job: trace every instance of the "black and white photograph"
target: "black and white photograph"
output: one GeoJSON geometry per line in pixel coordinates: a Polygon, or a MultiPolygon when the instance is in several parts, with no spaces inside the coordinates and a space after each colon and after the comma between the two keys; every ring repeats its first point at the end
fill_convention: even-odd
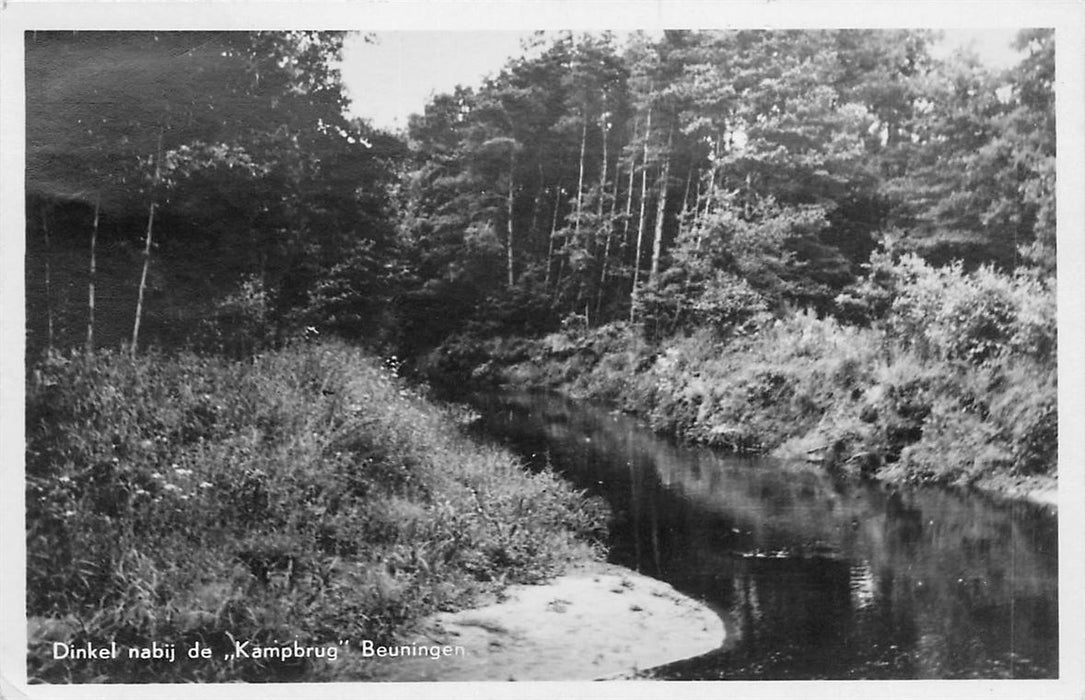
{"type": "Polygon", "coordinates": [[[262,5],[224,2],[123,6],[8,2],[3,9],[3,349],[0,397],[4,410],[2,695],[51,698],[60,686],[115,697],[200,695],[226,684],[241,697],[295,697],[300,689],[336,697],[736,696],[885,697],[1081,697],[1083,682],[1083,334],[1084,4],[964,2],[949,14],[909,3],[367,3],[262,5]]]}

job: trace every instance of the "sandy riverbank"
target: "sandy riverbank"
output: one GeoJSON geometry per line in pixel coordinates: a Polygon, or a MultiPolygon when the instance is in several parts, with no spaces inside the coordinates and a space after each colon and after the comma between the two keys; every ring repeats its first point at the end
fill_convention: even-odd
{"type": "Polygon", "coordinates": [[[681,594],[667,584],[615,565],[595,565],[560,577],[547,584],[511,586],[500,601],[474,609],[432,616],[424,621],[420,633],[406,641],[406,645],[462,647],[463,653],[436,659],[426,657],[376,658],[362,659],[356,651],[353,656],[358,669],[375,681],[594,680],[619,676],[708,652],[721,646],[726,635],[720,617],[699,602],[681,594]]]}

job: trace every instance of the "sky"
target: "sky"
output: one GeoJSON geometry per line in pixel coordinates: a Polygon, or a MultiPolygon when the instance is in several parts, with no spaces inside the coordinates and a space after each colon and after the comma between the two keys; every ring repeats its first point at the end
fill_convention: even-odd
{"type": "MultiPolygon", "coordinates": [[[[351,115],[368,119],[375,127],[395,130],[405,128],[409,114],[422,112],[431,95],[449,92],[458,84],[478,86],[486,75],[495,75],[510,57],[522,55],[521,41],[531,36],[531,31],[389,31],[375,33],[375,42],[365,42],[359,34],[351,35],[346,41],[341,69],[343,79],[352,100],[351,115]]],[[[1012,65],[1019,57],[1009,46],[1018,30],[1001,28],[988,30],[966,29],[944,30],[945,40],[933,50],[936,56],[946,56],[958,47],[970,47],[990,66],[1000,69],[1012,65]]]]}
{"type": "Polygon", "coordinates": [[[451,91],[457,84],[477,86],[484,76],[497,73],[509,57],[522,55],[521,40],[532,33],[520,31],[394,31],[375,33],[376,42],[365,42],[357,33],[347,39],[341,69],[342,77],[352,101],[352,115],[369,119],[374,126],[386,128],[405,128],[410,113],[421,113],[430,96],[451,91]]]}

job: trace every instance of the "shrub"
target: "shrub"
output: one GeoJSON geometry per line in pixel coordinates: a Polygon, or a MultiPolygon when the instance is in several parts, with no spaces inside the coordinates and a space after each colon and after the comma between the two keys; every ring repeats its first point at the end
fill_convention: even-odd
{"type": "Polygon", "coordinates": [[[276,337],[275,327],[270,317],[271,304],[269,296],[261,280],[257,276],[242,280],[237,290],[216,303],[210,315],[202,320],[196,333],[196,347],[235,357],[246,357],[269,348],[274,344],[276,337]]]}
{"type": "Polygon", "coordinates": [[[728,270],[713,270],[706,278],[686,274],[681,269],[664,271],[659,282],[647,285],[641,290],[637,300],[636,315],[648,337],[657,340],[681,330],[711,328],[722,338],[734,333],[742,334],[752,332],[770,317],[768,300],[744,278],[728,270]]]}
{"type": "Polygon", "coordinates": [[[1021,362],[1006,368],[993,368],[987,382],[990,388],[989,411],[990,419],[997,427],[997,436],[1006,446],[1015,473],[1024,475],[1039,474],[1055,474],[1058,458],[1058,414],[1057,373],[1053,367],[1033,362],[1021,362]]]}
{"type": "Polygon", "coordinates": [[[934,359],[965,361],[977,365],[1001,355],[1011,354],[1049,361],[1054,361],[1056,346],[1055,302],[1052,280],[1026,271],[1011,276],[986,266],[970,273],[965,272],[960,262],[936,268],[914,255],[905,255],[894,261],[888,253],[872,256],[870,272],[864,282],[837,298],[838,310],[851,317],[884,318],[886,331],[894,341],[934,359]]]}
{"type": "Polygon", "coordinates": [[[763,322],[767,316],[768,304],[764,297],[759,293],[744,279],[720,270],[705,287],[702,293],[693,301],[692,312],[697,324],[710,327],[722,336],[732,332],[751,332],[756,329],[759,320],[763,322]]]}

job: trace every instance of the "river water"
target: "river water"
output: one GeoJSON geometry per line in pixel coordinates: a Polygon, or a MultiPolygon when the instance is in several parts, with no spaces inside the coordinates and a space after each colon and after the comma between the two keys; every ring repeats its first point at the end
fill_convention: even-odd
{"type": "Polygon", "coordinates": [[[1058,676],[1057,517],[1053,511],[1025,503],[998,503],[979,495],[964,495],[939,489],[906,489],[830,476],[813,464],[739,458],[703,448],[680,445],[654,434],[632,418],[586,403],[546,394],[496,393],[476,395],[470,402],[483,415],[478,428],[488,438],[506,444],[537,469],[548,464],[579,487],[604,498],[613,510],[609,560],[666,582],[713,608],[724,620],[727,636],[720,650],[645,672],[645,676],[664,679],[802,679],[1053,678],[1058,676]]]}

